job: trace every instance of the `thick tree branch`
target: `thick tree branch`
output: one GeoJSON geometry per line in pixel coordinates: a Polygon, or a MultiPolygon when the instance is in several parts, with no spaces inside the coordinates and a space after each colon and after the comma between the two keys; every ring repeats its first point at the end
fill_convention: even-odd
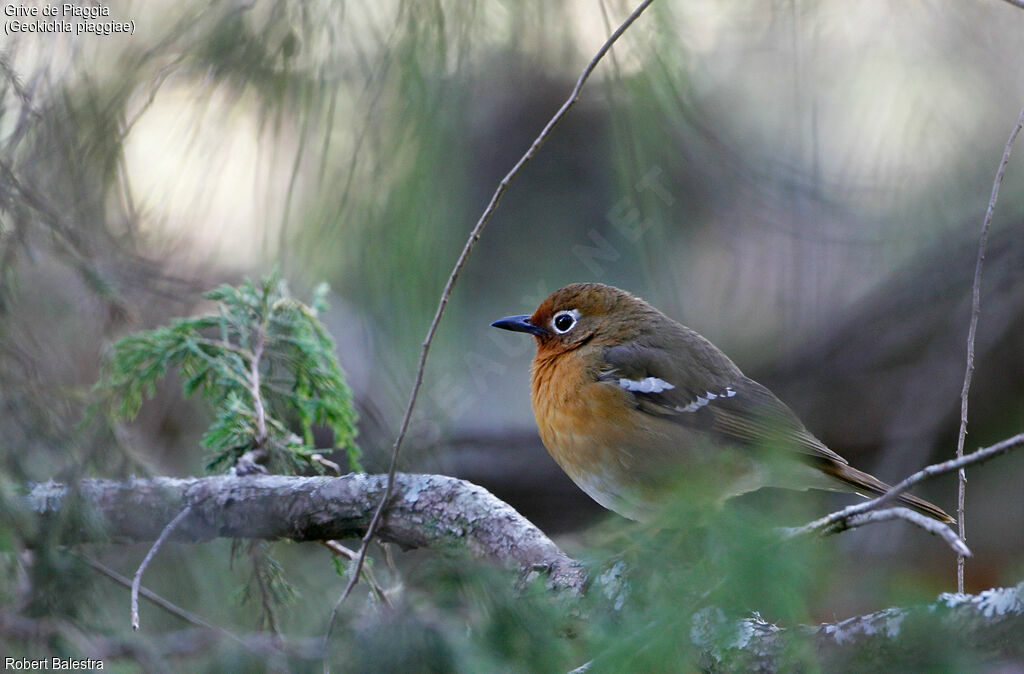
{"type": "MultiPolygon", "coordinates": [[[[327,540],[360,536],[368,524],[386,484],[387,475],[352,474],[337,478],[266,475],[245,477],[161,478],[122,481],[84,480],[75,486],[76,500],[89,505],[105,525],[105,534],[83,526],[68,543],[98,541],[153,541],[169,529],[161,524],[190,506],[191,510],[168,535],[168,540],[198,542],[221,537],[266,539],[327,540]]],[[[823,662],[840,666],[855,655],[862,663],[866,653],[877,653],[880,665],[892,648],[900,648],[921,633],[921,626],[937,625],[980,650],[1011,658],[1024,657],[1024,642],[1011,636],[1024,628],[1024,583],[1014,588],[989,590],[976,595],[942,594],[936,603],[921,607],[894,608],[833,623],[785,629],[753,618],[735,624],[736,639],[720,641],[726,617],[713,608],[698,615],[690,633],[696,644],[707,650],[711,670],[745,668],[768,672],[786,670],[789,640],[811,638],[823,662]]],[[[525,570],[547,569],[552,585],[581,592],[586,581],[582,569],[527,520],[481,487],[448,476],[400,474],[396,474],[394,497],[380,524],[379,536],[407,547],[465,547],[486,558],[516,563],[525,570]]],[[[48,483],[35,486],[26,499],[41,517],[53,517],[71,501],[67,485],[48,483]]],[[[126,640],[124,653],[105,644],[81,652],[115,658],[131,652],[135,641],[126,640]]],[[[206,643],[224,636],[200,630],[206,643]]],[[[0,634],[17,626],[0,622],[0,634]]]]}
{"type": "MultiPolygon", "coordinates": [[[[126,481],[84,480],[74,486],[79,497],[94,510],[104,524],[106,535],[113,540],[150,541],[158,539],[166,523],[188,506],[192,508],[168,536],[171,541],[201,542],[219,537],[319,541],[363,536],[386,488],[388,475],[351,474],[341,477],[299,477],[271,475],[176,478],[131,479],[126,481]]],[[[395,476],[393,498],[379,525],[380,537],[406,547],[465,548],[482,557],[504,563],[513,562],[525,570],[545,569],[552,587],[581,593],[587,580],[583,569],[522,515],[483,488],[453,477],[400,473],[395,476]]],[[[28,496],[32,507],[44,517],[56,514],[63,507],[68,486],[48,482],[35,487],[28,496]]],[[[88,542],[94,534],[82,527],[75,542],[88,542]]]]}

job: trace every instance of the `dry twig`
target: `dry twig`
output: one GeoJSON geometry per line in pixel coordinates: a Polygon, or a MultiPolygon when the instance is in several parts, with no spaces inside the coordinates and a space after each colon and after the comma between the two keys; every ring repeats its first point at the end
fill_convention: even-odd
{"type": "MultiPolygon", "coordinates": [[[[387,595],[377,580],[371,568],[364,565],[363,574],[366,581],[380,602],[389,609],[395,608],[387,595]]],[[[352,562],[358,560],[358,553],[335,540],[325,540],[320,543],[330,550],[335,554],[352,562]]]]}
{"type": "Polygon", "coordinates": [[[959,458],[928,466],[906,478],[893,487],[885,494],[874,499],[847,507],[803,526],[789,530],[788,537],[841,530],[848,527],[836,527],[837,524],[878,508],[889,503],[899,495],[919,483],[936,476],[958,470],[969,465],[980,464],[1024,445],[1024,432],[959,458]]]}
{"type": "MultiPolygon", "coordinates": [[[[1014,141],[1024,125],[1024,108],[1022,108],[1016,124],[1010,134],[994,179],[989,202],[983,224],[980,237],[972,290],[972,306],[967,341],[966,367],[961,395],[961,413],[956,454],[957,458],[962,458],[967,431],[968,409],[968,400],[974,365],[974,349],[977,325],[980,314],[980,287],[989,231],[996,203],[1014,141]]],[[[962,467],[958,474],[957,522],[960,539],[966,540],[965,521],[965,506],[966,474],[962,467]]],[[[957,591],[962,593],[964,589],[964,555],[959,555],[957,563],[957,591]]]]}
{"type": "Polygon", "coordinates": [[[131,622],[133,630],[137,631],[140,627],[139,619],[138,598],[141,581],[141,577],[157,552],[172,532],[191,511],[193,506],[188,505],[177,514],[163,529],[160,535],[153,544],[135,573],[131,587],[131,622]]]}
{"type": "MultiPolygon", "coordinates": [[[[239,643],[245,643],[242,639],[233,633],[202,618],[180,607],[145,587],[140,587],[139,594],[169,613],[195,626],[216,632],[239,643]]],[[[98,572],[124,587],[131,589],[134,581],[120,574],[101,563],[87,556],[79,555],[79,559],[98,572]]]]}
{"type": "Polygon", "coordinates": [[[970,550],[957,534],[953,530],[943,523],[903,507],[895,507],[878,510],[873,510],[850,517],[837,523],[834,528],[829,529],[826,533],[837,533],[869,524],[900,519],[907,521],[932,534],[941,537],[959,556],[966,557],[971,556],[970,550]]]}

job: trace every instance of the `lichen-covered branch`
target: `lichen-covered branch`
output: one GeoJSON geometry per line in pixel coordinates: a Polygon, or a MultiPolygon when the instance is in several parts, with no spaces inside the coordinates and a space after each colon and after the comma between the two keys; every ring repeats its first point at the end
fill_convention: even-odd
{"type": "MultiPolygon", "coordinates": [[[[159,537],[165,524],[190,505],[192,510],[176,527],[168,540],[199,542],[220,537],[314,541],[350,538],[362,536],[386,487],[387,475],[350,474],[342,477],[302,477],[271,475],[136,479],[121,481],[91,479],[75,484],[76,493],[102,520],[107,537],[116,541],[153,541],[159,537]]],[[[503,563],[514,563],[524,570],[546,570],[551,586],[581,593],[587,579],[581,566],[562,552],[545,534],[508,505],[483,488],[462,480],[441,475],[397,474],[392,498],[379,528],[380,537],[406,547],[466,548],[477,555],[503,563]]],[[[48,482],[35,487],[28,496],[33,508],[44,517],[56,514],[65,504],[69,486],[48,482]]],[[[75,542],[87,542],[95,534],[82,527],[75,542]]]]}
{"type": "MultiPolygon", "coordinates": [[[[159,537],[166,523],[191,505],[191,510],[168,535],[168,540],[199,542],[221,537],[265,539],[328,540],[356,537],[365,531],[386,485],[387,475],[352,474],[341,477],[300,477],[273,475],[81,481],[75,485],[76,499],[89,505],[105,525],[105,536],[111,541],[151,541],[159,537]]],[[[696,614],[689,637],[704,651],[707,671],[787,671],[794,643],[812,639],[817,658],[828,671],[873,663],[881,667],[898,652],[913,648],[924,633],[963,644],[974,651],[1013,661],[1024,660],[1024,585],[990,590],[974,595],[943,594],[932,604],[907,608],[894,608],[825,625],[784,628],[753,618],[732,624],[719,609],[709,608],[696,614]]],[[[479,486],[452,477],[398,473],[391,505],[384,513],[379,536],[407,547],[466,548],[481,556],[528,570],[545,569],[553,586],[581,593],[586,581],[583,569],[515,510],[479,486]]],[[[33,488],[27,498],[40,517],[51,517],[72,504],[69,486],[50,482],[33,488]]],[[[68,543],[97,541],[102,534],[83,526],[68,543]]]]}
{"type": "Polygon", "coordinates": [[[708,671],[740,671],[777,672],[790,670],[787,649],[794,639],[811,639],[823,671],[843,671],[873,669],[880,671],[891,670],[900,653],[913,653],[915,648],[932,649],[935,642],[1006,662],[1020,662],[1024,655],[1024,582],[1015,587],[990,589],[976,595],[943,593],[935,603],[909,608],[891,608],[833,623],[785,629],[764,621],[758,616],[729,625],[721,611],[711,607],[695,615],[691,637],[704,651],[708,671]],[[731,632],[733,636],[723,639],[723,635],[731,632]]]}

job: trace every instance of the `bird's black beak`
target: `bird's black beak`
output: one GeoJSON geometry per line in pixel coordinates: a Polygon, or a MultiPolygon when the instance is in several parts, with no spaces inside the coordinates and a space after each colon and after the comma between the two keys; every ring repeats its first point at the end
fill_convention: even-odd
{"type": "Polygon", "coordinates": [[[492,323],[491,326],[507,330],[521,332],[529,333],[539,337],[551,334],[545,329],[529,322],[530,315],[516,315],[500,319],[492,323]]]}

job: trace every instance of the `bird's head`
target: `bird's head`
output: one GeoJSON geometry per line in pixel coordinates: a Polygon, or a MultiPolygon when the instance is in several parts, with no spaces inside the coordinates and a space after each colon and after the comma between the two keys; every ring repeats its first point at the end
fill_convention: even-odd
{"type": "Polygon", "coordinates": [[[557,290],[544,300],[532,315],[519,315],[506,317],[492,323],[493,327],[532,334],[538,341],[538,351],[555,354],[571,350],[588,343],[600,345],[614,346],[635,337],[640,329],[642,316],[654,310],[642,300],[618,288],[597,283],[575,283],[557,290]]]}

